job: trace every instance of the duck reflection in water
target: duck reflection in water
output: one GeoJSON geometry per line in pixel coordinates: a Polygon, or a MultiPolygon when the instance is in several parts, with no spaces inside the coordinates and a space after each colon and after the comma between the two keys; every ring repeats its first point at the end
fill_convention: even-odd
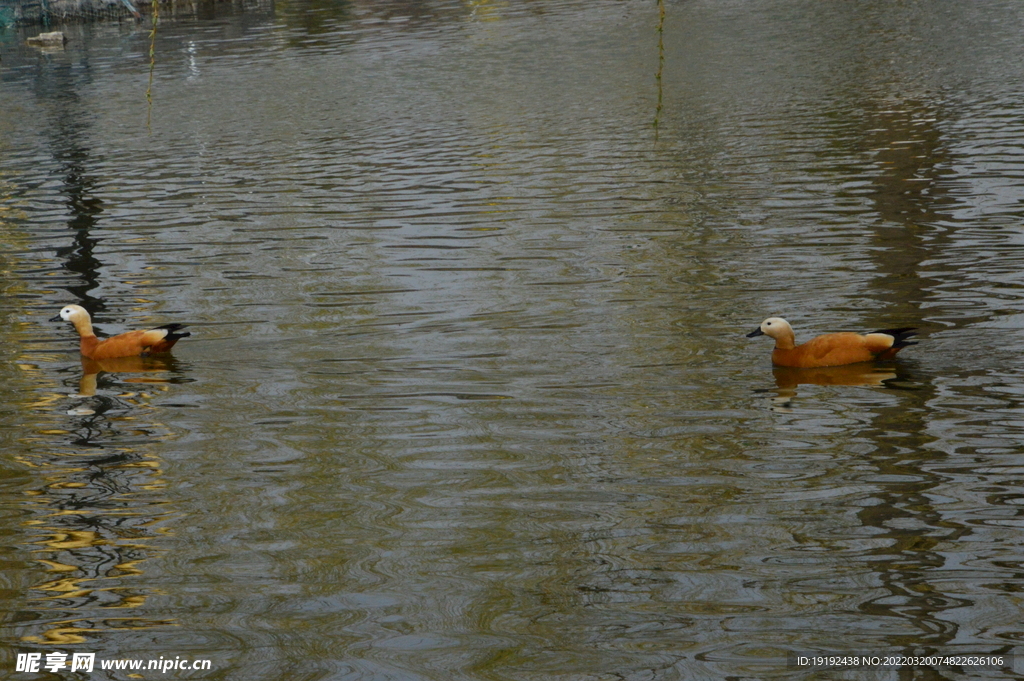
{"type": "Polygon", "coordinates": [[[831,367],[797,368],[774,366],[773,373],[779,390],[796,389],[800,384],[833,386],[837,385],[856,386],[884,386],[885,382],[897,378],[898,374],[893,367],[880,366],[872,363],[860,363],[831,367]]]}
{"type": "MultiPolygon", "coordinates": [[[[103,373],[118,374],[142,374],[164,372],[175,372],[177,368],[177,362],[170,354],[160,356],[136,356],[112,358],[97,360],[82,356],[81,360],[83,373],[79,383],[79,396],[95,396],[99,383],[99,375],[103,373]]],[[[169,378],[137,376],[120,378],[121,382],[130,383],[169,383],[173,380],[169,378]]]]}
{"type": "Polygon", "coordinates": [[[868,362],[840,366],[809,368],[773,367],[776,389],[763,389],[755,392],[772,392],[777,393],[771,398],[773,410],[788,411],[794,398],[798,396],[798,387],[802,385],[879,387],[897,389],[909,387],[910,375],[900,367],[880,365],[868,362]]]}

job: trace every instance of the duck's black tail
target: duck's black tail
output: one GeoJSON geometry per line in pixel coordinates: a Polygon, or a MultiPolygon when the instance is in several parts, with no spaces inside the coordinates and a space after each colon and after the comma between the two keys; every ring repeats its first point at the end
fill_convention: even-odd
{"type": "Polygon", "coordinates": [[[185,328],[186,325],[178,323],[172,323],[153,328],[167,330],[167,334],[164,339],[167,342],[175,342],[181,338],[188,337],[192,334],[189,331],[179,332],[180,329],[185,328]]]}
{"type": "Polygon", "coordinates": [[[899,328],[889,329],[875,331],[871,333],[887,334],[894,337],[894,342],[890,349],[896,350],[911,345],[917,344],[917,341],[908,341],[907,339],[916,335],[916,327],[903,327],[899,328]]]}

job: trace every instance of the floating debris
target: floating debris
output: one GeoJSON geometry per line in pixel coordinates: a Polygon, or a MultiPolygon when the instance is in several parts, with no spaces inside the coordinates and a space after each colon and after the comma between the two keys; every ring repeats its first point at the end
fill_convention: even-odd
{"type": "Polygon", "coordinates": [[[55,32],[41,33],[36,36],[27,38],[26,43],[35,46],[54,47],[58,46],[61,47],[68,42],[62,31],[53,31],[55,32]]]}

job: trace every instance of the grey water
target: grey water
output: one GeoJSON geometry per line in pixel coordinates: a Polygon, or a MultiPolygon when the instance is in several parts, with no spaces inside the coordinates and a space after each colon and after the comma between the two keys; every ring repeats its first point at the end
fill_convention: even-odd
{"type": "Polygon", "coordinates": [[[613,680],[837,678],[1006,678],[1024,670],[1024,187],[1024,5],[1004,0],[917,2],[776,0],[667,2],[660,34],[658,3],[635,0],[299,0],[162,7],[150,88],[150,21],[67,25],[63,51],[26,46],[27,29],[0,31],[0,670],[12,679],[84,678],[67,670],[17,673],[19,653],[95,653],[94,680],[129,678],[128,672],[99,669],[99,659],[209,659],[211,669],[159,675],[204,679],[613,680]],[[919,342],[885,365],[798,372],[771,368],[769,341],[743,336],[769,315],[786,316],[802,340],[827,331],[919,326],[919,342]],[[172,356],[96,367],[80,360],[73,328],[47,321],[67,302],[86,305],[105,334],[176,321],[191,325],[172,356]],[[808,669],[788,662],[793,654],[1015,654],[1018,667],[808,669]]]}

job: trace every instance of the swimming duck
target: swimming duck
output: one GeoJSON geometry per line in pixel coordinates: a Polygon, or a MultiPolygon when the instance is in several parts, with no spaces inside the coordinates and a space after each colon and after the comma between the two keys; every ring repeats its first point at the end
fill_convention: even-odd
{"type": "Polygon", "coordinates": [[[87,358],[97,360],[168,352],[180,338],[190,336],[190,332],[178,332],[184,325],[175,323],[165,325],[148,330],[131,331],[102,340],[98,339],[94,333],[89,313],[81,306],[72,304],[64,307],[51,321],[65,320],[71,322],[80,336],[80,353],[87,358]]]}
{"type": "Polygon", "coordinates": [[[803,344],[796,345],[793,329],[786,320],[778,317],[772,317],[763,321],[758,329],[748,334],[747,338],[766,335],[776,340],[776,344],[772,354],[772,362],[777,366],[801,368],[835,366],[871,361],[892,359],[902,348],[917,342],[906,340],[915,335],[913,327],[881,330],[865,334],[848,332],[827,334],[818,336],[803,344]]]}

